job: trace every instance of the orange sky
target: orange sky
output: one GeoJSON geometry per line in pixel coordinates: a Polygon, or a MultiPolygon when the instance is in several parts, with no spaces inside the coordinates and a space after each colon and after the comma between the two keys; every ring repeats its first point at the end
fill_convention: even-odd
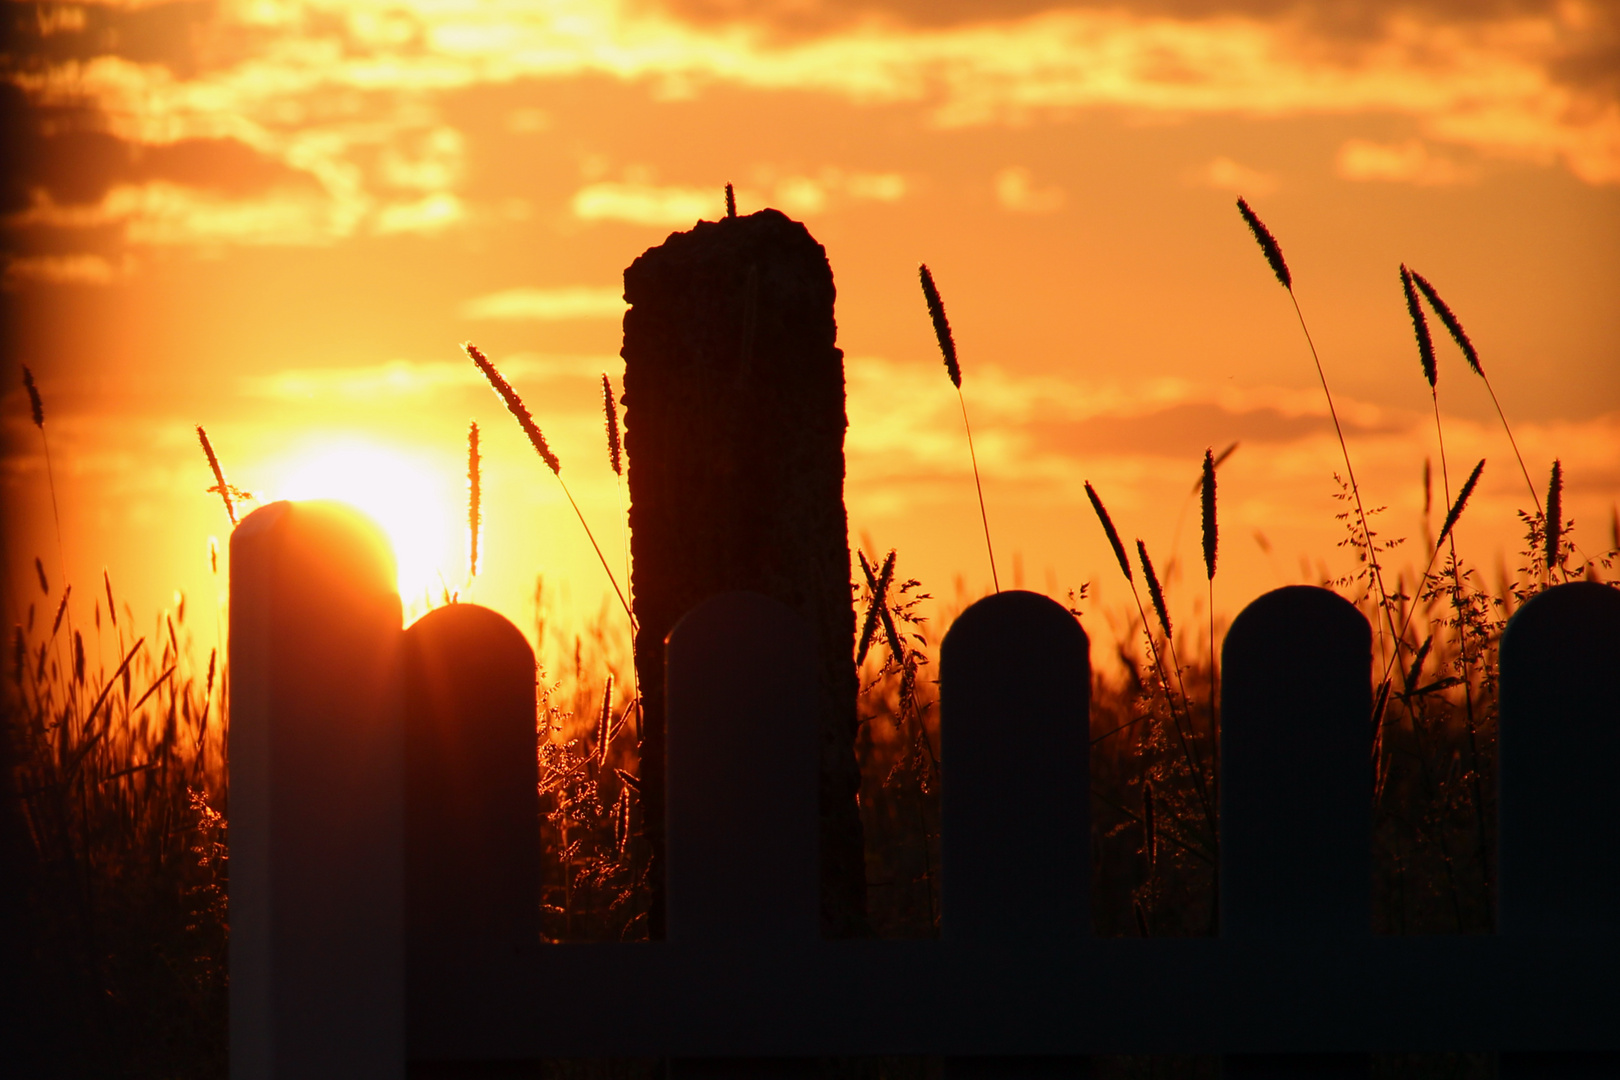
{"type": "MultiPolygon", "coordinates": [[[[1003,581],[1055,593],[1093,582],[1092,637],[1106,643],[1125,594],[1081,486],[1094,481],[1126,536],[1186,565],[1170,592],[1186,623],[1203,592],[1190,490],[1205,446],[1242,445],[1221,471],[1222,554],[1216,608],[1229,615],[1265,588],[1347,570],[1332,495],[1341,460],[1294,313],[1232,206],[1244,193],[1280,238],[1340,408],[1360,482],[1393,534],[1420,540],[1423,458],[1435,454],[1433,420],[1396,274],[1404,260],[1436,283],[1476,342],[1538,486],[1559,456],[1582,550],[1607,550],[1620,483],[1620,22],[1611,4],[1514,0],[1352,6],[1179,0],[1137,4],[893,0],[886,4],[698,1],[200,2],[16,5],[3,104],[7,140],[3,488],[7,620],[30,600],[33,554],[60,573],[43,457],[20,381],[27,364],[43,390],[69,577],[88,584],[106,567],[143,619],[157,615],[178,587],[213,602],[206,545],[229,532],[192,430],[206,424],[232,481],[263,496],[360,492],[407,541],[406,583],[462,582],[464,429],[475,418],[486,430],[486,571],[469,594],[525,624],[536,573],[572,612],[595,612],[608,586],[556,485],[456,345],[477,341],[527,398],[611,558],[620,550],[619,495],[604,458],[598,376],[620,374],[620,270],[670,232],[722,213],[722,184],[735,181],[742,213],[770,204],[806,222],[832,258],[849,392],[848,489],[852,542],[901,549],[901,566],[944,597],[989,586],[960,416],[915,283],[919,260],[932,266],[955,328],[1003,581]]],[[[1453,483],[1484,456],[1485,478],[1458,531],[1464,550],[1492,579],[1530,497],[1482,385],[1447,340],[1440,347],[1440,398],[1453,483]]]]}

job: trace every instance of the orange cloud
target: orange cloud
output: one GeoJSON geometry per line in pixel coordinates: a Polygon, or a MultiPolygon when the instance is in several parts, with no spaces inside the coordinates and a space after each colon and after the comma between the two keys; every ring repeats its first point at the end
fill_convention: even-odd
{"type": "Polygon", "coordinates": [[[1337,171],[1343,178],[1360,181],[1388,181],[1413,183],[1422,186],[1442,186],[1470,182],[1475,178],[1472,171],[1445,157],[1431,153],[1423,141],[1411,139],[1395,144],[1383,144],[1360,139],[1350,139],[1341,146],[1336,159],[1337,171]]]}
{"type": "MultiPolygon", "coordinates": [[[[1592,184],[1620,183],[1620,106],[1612,80],[1577,76],[1601,58],[1613,18],[1579,0],[1544,8],[1457,20],[1418,7],[1367,18],[1360,33],[1342,36],[1297,12],[1180,17],[1172,5],[1150,15],[1119,8],[1074,8],[932,25],[856,19],[792,41],[749,22],[694,23],[624,0],[518,0],[481,4],[266,0],[214,9],[212,31],[239,49],[162,62],[94,51],[28,66],[12,77],[38,105],[91,105],[112,135],[142,145],[195,140],[227,141],[316,182],[332,208],[287,232],[284,214],[255,211],[262,232],[342,235],[400,188],[416,191],[419,203],[393,202],[374,222],[383,231],[437,229],[461,221],[462,135],[437,112],[441,96],[473,87],[596,76],[649,83],[669,97],[702,93],[707,86],[819,93],[858,103],[913,103],[927,107],[934,124],[949,127],[1056,120],[1097,108],[1171,117],[1400,116],[1412,120],[1424,142],[1565,167],[1592,184]]],[[[578,191],[571,207],[578,218],[681,226],[712,212],[713,192],[603,181],[578,191]]],[[[1447,158],[1436,152],[1415,163],[1408,148],[1383,153],[1354,142],[1339,154],[1344,175],[1442,182],[1447,158]]],[[[996,181],[1002,204],[1021,209],[1052,208],[1057,197],[1016,172],[996,181]]],[[[811,175],[777,182],[776,199],[794,198],[801,214],[821,208],[837,185],[811,175]]],[[[898,199],[905,186],[894,174],[877,174],[844,187],[850,198],[898,199]]],[[[148,234],[204,233],[249,240],[249,217],[223,224],[216,219],[189,230],[154,224],[148,234]]],[[[1239,174],[1213,166],[1207,182],[1230,187],[1239,174]]]]}

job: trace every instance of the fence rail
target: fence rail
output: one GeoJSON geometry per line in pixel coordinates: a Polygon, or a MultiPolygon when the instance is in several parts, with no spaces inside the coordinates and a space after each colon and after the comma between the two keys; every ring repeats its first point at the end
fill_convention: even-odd
{"type": "MultiPolygon", "coordinates": [[[[1013,591],[979,601],[956,621],[941,650],[942,938],[928,941],[825,941],[818,936],[816,679],[809,633],[782,604],[745,592],[712,597],[686,616],[668,637],[668,935],[658,944],[540,944],[533,654],[501,616],[467,604],[438,610],[402,632],[387,554],[375,535],[329,504],[273,504],[254,513],[232,538],[232,1072],[234,1077],[403,1076],[408,1061],[620,1056],[795,1058],[908,1052],[980,1060],[977,1075],[997,1074],[996,1059],[1074,1061],[1093,1053],[1296,1054],[1294,1075],[1365,1073],[1366,1051],[1503,1051],[1503,1075],[1613,1075],[1620,1050],[1620,783],[1620,592],[1589,582],[1555,587],[1527,603],[1501,640],[1500,925],[1497,935],[1385,938],[1370,933],[1372,747],[1369,626],[1352,605],[1324,590],[1294,586],[1261,596],[1234,621],[1225,646],[1219,771],[1221,936],[1207,939],[1098,939],[1089,934],[1089,643],[1075,618],[1045,596],[1013,591]]],[[[1282,1059],[1232,1058],[1228,1075],[1264,1072],[1282,1059]]]]}

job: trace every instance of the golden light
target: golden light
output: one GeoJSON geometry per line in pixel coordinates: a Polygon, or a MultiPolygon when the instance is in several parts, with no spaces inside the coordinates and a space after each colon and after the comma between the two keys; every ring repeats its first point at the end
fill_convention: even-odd
{"type": "Polygon", "coordinates": [[[460,588],[466,572],[459,553],[466,544],[455,539],[465,528],[459,481],[453,471],[419,453],[358,439],[343,439],[312,444],[279,461],[270,463],[265,494],[272,499],[330,499],[347,503],[369,516],[384,530],[396,556],[400,594],[408,612],[430,595],[437,601],[446,588],[453,592],[460,588]]]}

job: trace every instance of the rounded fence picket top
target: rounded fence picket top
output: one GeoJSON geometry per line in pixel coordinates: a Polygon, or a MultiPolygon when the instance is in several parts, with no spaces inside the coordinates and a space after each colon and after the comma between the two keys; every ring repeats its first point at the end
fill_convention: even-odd
{"type": "Polygon", "coordinates": [[[1531,598],[1509,621],[1500,643],[1501,698],[1499,745],[1500,926],[1503,933],[1613,934],[1620,931],[1620,818],[1615,809],[1615,772],[1620,766],[1620,590],[1592,581],[1559,585],[1531,598]]]}
{"type": "Polygon", "coordinates": [[[1005,591],[975,602],[953,624],[940,649],[941,739],[942,925],[947,939],[973,941],[1078,937],[1090,934],[1089,694],[1090,686],[1089,640],[1074,615],[1050,598],[1028,591],[1005,591]]]}
{"type": "Polygon", "coordinates": [[[1249,604],[1230,626],[1222,653],[1220,792],[1220,926],[1222,936],[1339,936],[1371,933],[1371,799],[1373,784],[1371,709],[1371,628],[1353,604],[1323,588],[1291,585],[1268,593],[1249,604]]]}

